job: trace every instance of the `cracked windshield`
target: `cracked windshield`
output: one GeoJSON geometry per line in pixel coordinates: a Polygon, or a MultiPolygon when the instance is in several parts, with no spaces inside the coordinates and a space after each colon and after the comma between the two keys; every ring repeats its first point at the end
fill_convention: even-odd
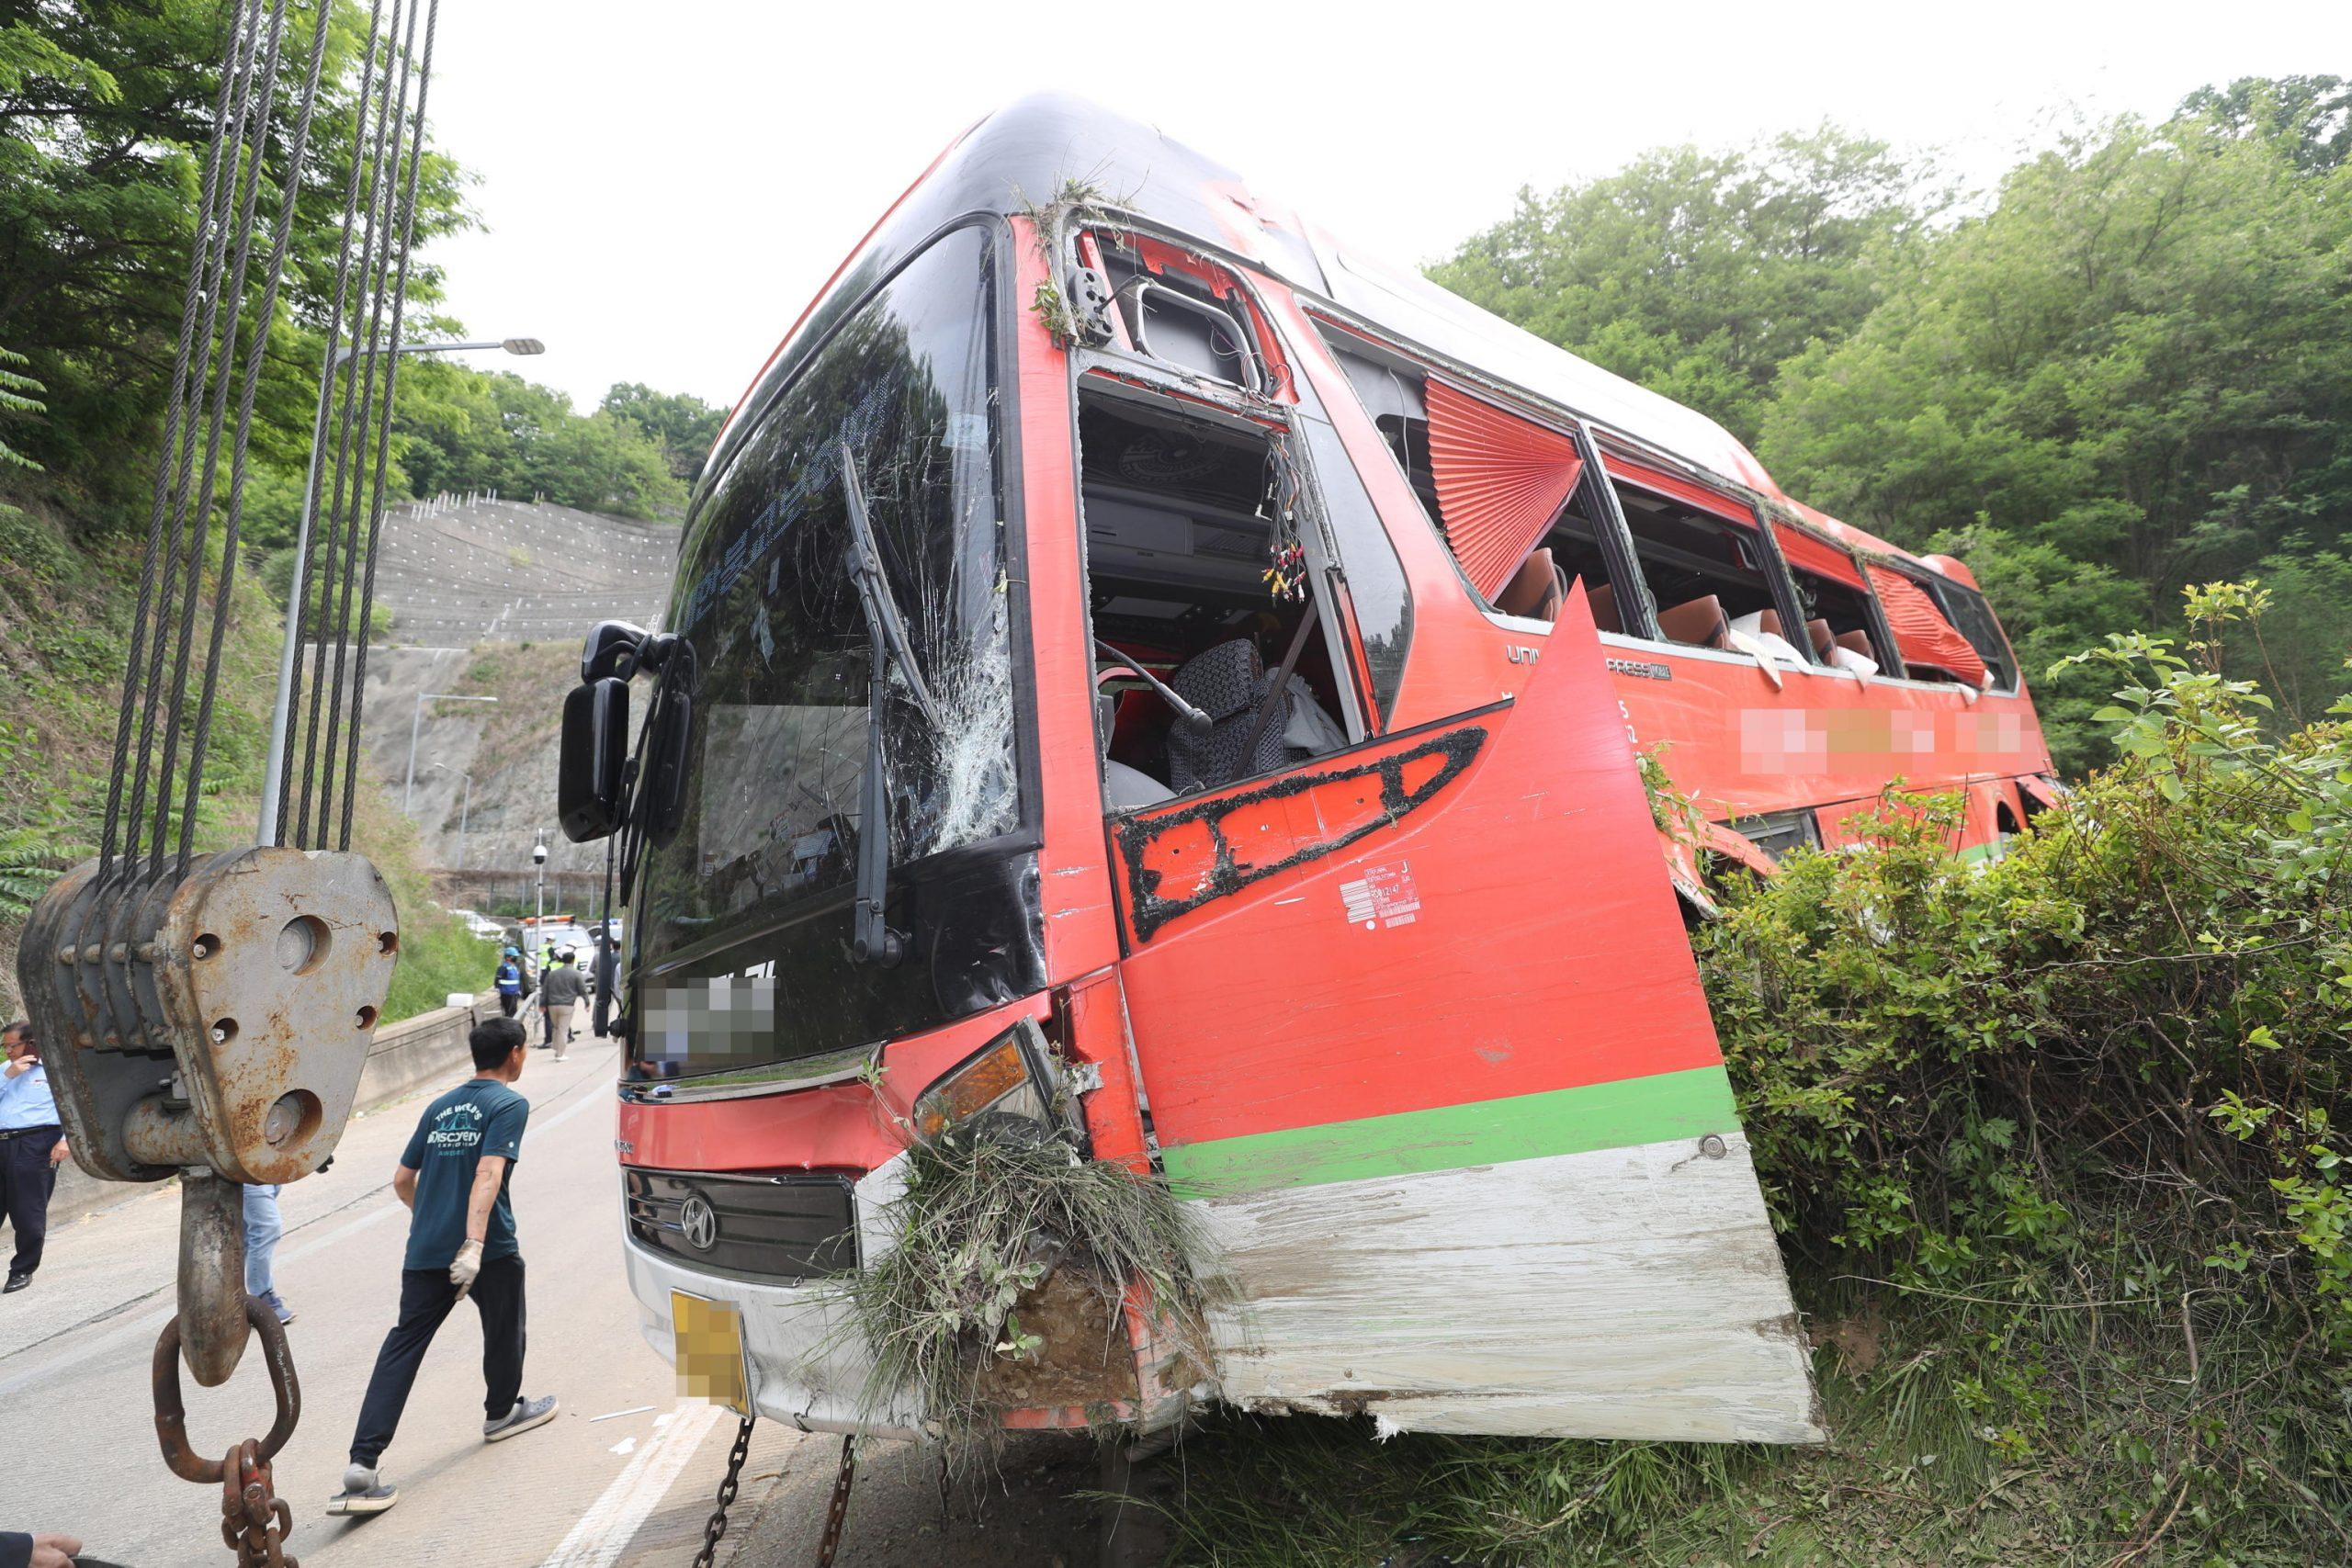
{"type": "Polygon", "coordinates": [[[858,466],[886,579],[939,717],[927,716],[894,660],[881,716],[892,867],[1011,831],[1019,817],[988,299],[989,252],[985,233],[970,229],[940,240],[846,324],[736,451],[694,522],[679,597],[678,630],[693,644],[699,673],[690,787],[680,832],[650,862],[649,957],[658,962],[723,923],[731,931],[848,884],[854,876],[868,742],[869,629],[847,566],[853,542],[839,456],[845,446],[858,466]]]}

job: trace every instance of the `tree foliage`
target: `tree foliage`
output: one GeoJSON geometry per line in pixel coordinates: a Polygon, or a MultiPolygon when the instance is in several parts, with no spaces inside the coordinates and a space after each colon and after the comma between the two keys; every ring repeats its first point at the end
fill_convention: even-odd
{"type": "MultiPolygon", "coordinates": [[[[2300,689],[2325,677],[2352,644],[2352,604],[2339,592],[2352,502],[2352,89],[2331,75],[2244,81],[2194,94],[2162,125],[2123,118],[2075,132],[2017,167],[1972,211],[1945,206],[1927,168],[1833,130],[1727,154],[1680,149],[1648,155],[1618,175],[1536,198],[1433,271],[1440,280],[1562,344],[1702,409],[1753,442],[1785,490],[1901,545],[1954,549],[1978,572],[2032,677],[2059,651],[2150,623],[2188,581],[2243,573],[2274,582],[2273,624],[2296,631],[2300,689]]],[[[2097,755],[2096,693],[2078,666],[2037,692],[2061,764],[2079,770],[2097,755]]]]}
{"type": "Polygon", "coordinates": [[[621,383],[611,388],[600,405],[600,412],[636,425],[661,446],[672,475],[690,484],[698,472],[727,416],[727,411],[705,403],[689,394],[664,394],[640,383],[621,383]]]}
{"type": "MultiPolygon", "coordinates": [[[[0,28],[0,342],[23,356],[4,368],[45,389],[46,418],[13,420],[6,449],[47,470],[41,485],[86,527],[105,532],[141,518],[170,374],[229,8],[206,0],[33,0],[0,28]]],[[[483,487],[637,516],[659,516],[684,504],[669,438],[687,439],[698,403],[628,388],[646,418],[577,413],[559,392],[421,357],[403,362],[399,384],[393,492],[483,487]]],[[[347,0],[290,0],[286,37],[307,39],[320,3],[334,5],[323,84],[282,293],[257,397],[246,536],[258,550],[289,544],[300,498],[353,154],[368,11],[347,0]]],[[[415,226],[420,246],[469,223],[464,171],[445,152],[427,146],[415,226]]],[[[443,294],[438,270],[422,256],[410,269],[409,339],[415,342],[457,329],[433,311],[443,294]]],[[[280,156],[290,136],[294,94],[279,93],[273,150],[280,156]]],[[[274,213],[282,166],[266,162],[256,210],[274,213]]]]}
{"type": "Polygon", "coordinates": [[[1725,153],[1682,146],[1645,153],[1618,174],[1543,196],[1523,189],[1512,218],[1472,238],[1430,275],[1451,289],[1569,349],[1713,415],[1745,439],[1753,438],[1779,365],[1815,340],[1839,342],[1854,331],[1910,265],[1909,256],[1938,203],[1886,145],[1828,127],[1725,153]]]}
{"type": "Polygon", "coordinates": [[[664,447],[642,424],[603,409],[587,415],[577,413],[565,395],[511,374],[480,373],[451,364],[425,363],[402,378],[396,426],[408,480],[415,493],[493,488],[511,499],[539,495],[558,504],[644,519],[682,513],[686,488],[674,474],[664,447]]]}

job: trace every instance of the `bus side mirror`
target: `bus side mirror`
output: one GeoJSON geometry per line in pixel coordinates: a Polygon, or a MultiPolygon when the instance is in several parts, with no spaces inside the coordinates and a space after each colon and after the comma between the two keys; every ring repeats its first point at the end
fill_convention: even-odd
{"type": "Polygon", "coordinates": [[[620,827],[623,814],[623,776],[627,759],[628,712],[628,682],[608,677],[575,686],[566,696],[563,711],[558,786],[559,822],[568,840],[585,843],[607,837],[620,827]]]}

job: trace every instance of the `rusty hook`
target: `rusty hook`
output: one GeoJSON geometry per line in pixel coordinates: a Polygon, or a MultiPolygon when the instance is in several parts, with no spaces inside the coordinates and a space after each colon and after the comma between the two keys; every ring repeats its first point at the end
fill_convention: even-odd
{"type": "MultiPolygon", "coordinates": [[[[151,1361],[155,1427],[164,1461],[174,1473],[189,1482],[207,1484],[221,1483],[224,1473],[223,1461],[198,1459],[188,1444],[179,1369],[182,1327],[177,1314],[163,1327],[151,1361]]],[[[264,1303],[250,1295],[245,1298],[245,1317],[262,1347],[276,1402],[276,1417],[268,1433],[257,1444],[257,1458],[264,1462],[274,1457],[292,1435],[300,1416],[300,1389],[283,1325],[264,1303]]]]}

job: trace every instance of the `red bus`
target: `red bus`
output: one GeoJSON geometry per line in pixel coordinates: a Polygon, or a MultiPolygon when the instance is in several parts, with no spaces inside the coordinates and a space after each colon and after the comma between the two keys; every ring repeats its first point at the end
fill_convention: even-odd
{"type": "Polygon", "coordinates": [[[795,326],[735,410],[698,482],[664,629],[599,626],[566,715],[566,830],[620,834],[630,1057],[619,1091],[627,1267],[654,1348],[738,1337],[751,1406],[804,1429],[920,1433],[927,1417],[910,1393],[876,1404],[830,1286],[876,1258],[922,1105],[1049,1119],[1086,1156],[1126,1162],[1196,1201],[1231,1300],[1208,1325],[1216,1365],[1175,1370],[1147,1331],[1082,1393],[1002,1413],[1007,1426],[1169,1425],[1195,1402],[1373,1416],[1384,1429],[1804,1442],[1819,1437],[1807,1358],[1683,924],[1707,896],[1688,846],[1657,827],[1636,760],[1649,747],[1707,817],[1707,842],[1761,872],[1793,844],[1835,846],[1890,784],[1968,794],[1960,852],[1989,852],[2047,790],[2048,758],[2015,656],[1960,563],[1911,555],[1797,504],[1716,424],[1349,250],[1199,154],[1080,102],[1043,97],[976,126],[900,197],[795,326]],[[617,754],[632,675],[654,694],[635,770],[617,754]]]}

